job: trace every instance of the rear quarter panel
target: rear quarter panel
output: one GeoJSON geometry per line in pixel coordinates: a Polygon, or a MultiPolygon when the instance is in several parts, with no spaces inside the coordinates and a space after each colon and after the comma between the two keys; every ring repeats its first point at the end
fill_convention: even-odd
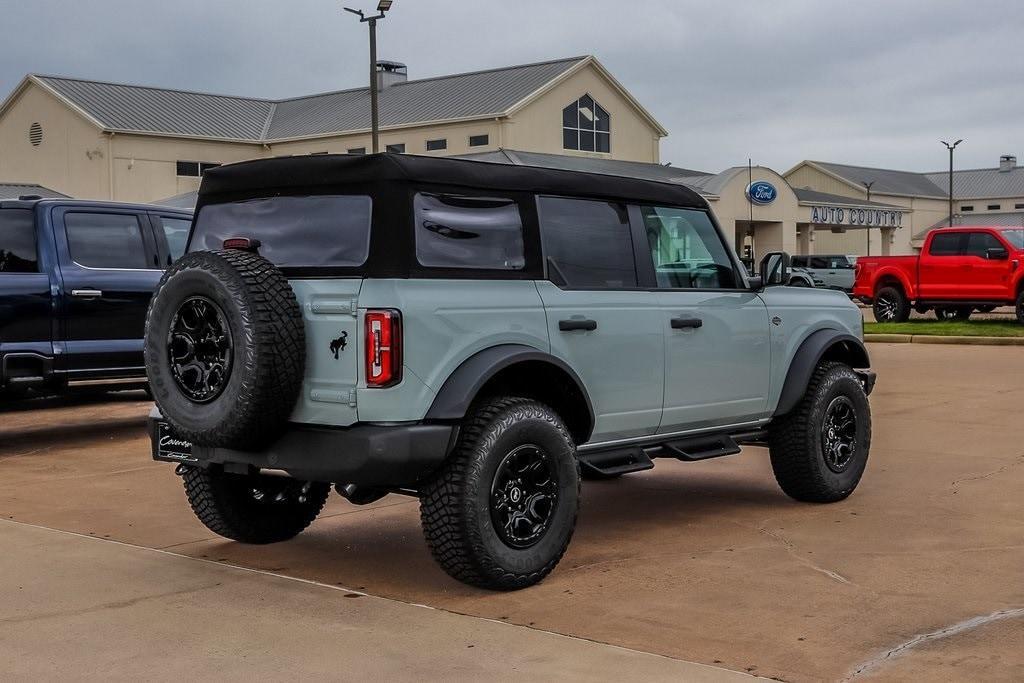
{"type": "Polygon", "coordinates": [[[917,276],[918,256],[892,256],[888,257],[859,257],[857,264],[857,274],[853,292],[855,296],[869,298],[873,297],[882,279],[892,279],[897,280],[909,297],[915,298],[917,289],[917,276]]]}
{"type": "Polygon", "coordinates": [[[360,316],[372,308],[393,308],[401,311],[403,328],[403,379],[399,385],[385,389],[366,388],[365,378],[361,377],[357,393],[359,421],[410,421],[423,419],[437,393],[445,381],[460,364],[479,351],[500,344],[523,344],[544,352],[550,351],[545,312],[534,282],[525,280],[371,279],[365,281],[359,295],[360,316]]]}
{"type": "Polygon", "coordinates": [[[824,329],[831,329],[863,339],[861,310],[843,293],[836,291],[775,286],[766,288],[760,295],[768,310],[770,323],[771,367],[768,402],[769,413],[773,412],[778,403],[789,368],[800,346],[811,334],[824,329]]]}

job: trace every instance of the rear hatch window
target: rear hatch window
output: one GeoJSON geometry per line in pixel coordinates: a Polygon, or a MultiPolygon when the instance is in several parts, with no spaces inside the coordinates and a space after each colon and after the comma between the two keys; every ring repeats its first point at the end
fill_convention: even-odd
{"type": "Polygon", "coordinates": [[[326,195],[321,196],[281,196],[218,204],[207,204],[200,209],[189,245],[189,251],[204,251],[221,249],[224,240],[233,237],[244,237],[261,241],[260,254],[281,268],[354,267],[365,263],[369,250],[372,204],[370,197],[353,195],[326,195]]]}

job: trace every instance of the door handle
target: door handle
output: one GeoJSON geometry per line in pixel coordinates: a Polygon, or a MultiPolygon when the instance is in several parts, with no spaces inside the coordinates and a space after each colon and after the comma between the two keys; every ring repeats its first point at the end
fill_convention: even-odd
{"type": "Polygon", "coordinates": [[[694,329],[702,327],[703,322],[702,319],[696,318],[673,318],[670,323],[672,329],[685,329],[690,328],[694,329]]]}
{"type": "Polygon", "coordinates": [[[568,320],[560,320],[558,324],[560,331],[573,331],[577,330],[592,331],[597,329],[597,321],[586,319],[570,319],[568,320]]]}
{"type": "Polygon", "coordinates": [[[74,289],[70,291],[73,297],[84,298],[98,298],[103,296],[103,292],[99,290],[87,289],[74,289]]]}

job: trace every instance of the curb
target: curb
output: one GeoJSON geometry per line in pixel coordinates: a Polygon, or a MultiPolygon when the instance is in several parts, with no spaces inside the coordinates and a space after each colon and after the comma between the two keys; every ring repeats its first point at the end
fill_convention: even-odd
{"type": "Polygon", "coordinates": [[[941,344],[991,346],[1024,346],[1024,337],[1001,337],[967,336],[912,335],[905,334],[865,334],[865,342],[898,343],[941,344]]]}

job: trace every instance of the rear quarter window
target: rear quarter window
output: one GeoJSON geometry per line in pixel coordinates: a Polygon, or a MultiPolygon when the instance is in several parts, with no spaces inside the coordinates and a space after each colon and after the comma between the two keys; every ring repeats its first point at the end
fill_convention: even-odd
{"type": "Polygon", "coordinates": [[[38,267],[33,214],[31,210],[23,209],[5,209],[0,211],[0,273],[33,273],[38,272],[38,267]]]}
{"type": "Polygon", "coordinates": [[[429,267],[468,269],[520,270],[525,266],[523,227],[518,205],[514,200],[506,198],[417,193],[414,200],[416,254],[419,264],[429,267]]]}
{"type": "Polygon", "coordinates": [[[260,254],[279,267],[354,267],[364,264],[369,252],[372,206],[371,197],[359,195],[324,195],[320,196],[283,196],[207,205],[200,209],[188,251],[205,251],[221,249],[224,240],[230,237],[245,237],[261,241],[260,254]]]}

